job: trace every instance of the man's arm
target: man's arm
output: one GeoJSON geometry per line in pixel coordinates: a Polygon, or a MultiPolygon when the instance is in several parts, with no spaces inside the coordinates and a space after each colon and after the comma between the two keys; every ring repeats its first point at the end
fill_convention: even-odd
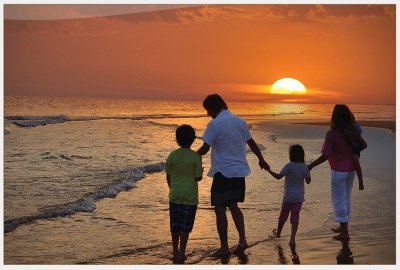
{"type": "Polygon", "coordinates": [[[249,146],[253,153],[257,156],[259,160],[259,164],[260,168],[267,170],[270,168],[268,164],[265,160],[258,146],[254,140],[254,139],[251,138],[251,139],[247,141],[248,146],[249,146]]]}
{"type": "Polygon", "coordinates": [[[204,155],[209,151],[210,147],[207,143],[203,142],[205,143],[197,150],[198,151],[196,152],[202,156],[204,155]]]}

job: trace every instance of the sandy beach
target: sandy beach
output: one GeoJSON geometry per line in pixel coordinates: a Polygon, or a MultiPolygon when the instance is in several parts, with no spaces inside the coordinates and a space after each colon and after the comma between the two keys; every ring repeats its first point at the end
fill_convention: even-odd
{"type": "MultiPolygon", "coordinates": [[[[312,171],[312,183],[306,186],[306,201],[303,205],[295,250],[291,250],[288,244],[290,233],[290,225],[286,224],[283,230],[281,239],[274,239],[271,232],[275,228],[281,201],[283,188],[282,183],[271,178],[266,172],[259,169],[255,156],[249,154],[248,159],[252,172],[246,181],[246,200],[241,206],[245,217],[247,237],[250,246],[242,257],[234,255],[224,259],[211,257],[210,254],[218,248],[219,243],[213,210],[210,204],[210,196],[211,178],[205,177],[199,185],[200,202],[193,231],[190,236],[187,251],[187,264],[236,264],[269,265],[286,264],[331,265],[339,263],[370,264],[383,264],[388,265],[396,263],[395,188],[395,134],[384,129],[364,127],[363,135],[370,147],[361,154],[361,163],[364,170],[366,190],[362,191],[353,188],[352,208],[353,212],[349,228],[351,239],[348,246],[332,239],[330,227],[334,226],[332,208],[330,202],[329,168],[326,162],[312,171]]],[[[74,215],[47,220],[39,220],[31,224],[19,226],[15,231],[5,234],[5,264],[115,264],[119,265],[172,264],[171,255],[171,242],[169,233],[168,194],[164,171],[149,174],[137,183],[137,187],[119,194],[114,198],[107,198],[96,202],[96,209],[92,212],[79,212],[74,215]],[[33,236],[37,239],[28,243],[23,239],[33,236]]],[[[272,169],[279,170],[287,161],[287,150],[290,143],[301,143],[306,150],[306,163],[318,157],[327,127],[308,123],[292,125],[290,121],[286,123],[270,121],[261,123],[253,123],[252,135],[263,147],[263,152],[272,169]]],[[[229,241],[231,248],[237,243],[238,237],[232,221],[229,217],[229,241]]],[[[209,156],[205,156],[205,172],[209,166],[209,156]]]]}

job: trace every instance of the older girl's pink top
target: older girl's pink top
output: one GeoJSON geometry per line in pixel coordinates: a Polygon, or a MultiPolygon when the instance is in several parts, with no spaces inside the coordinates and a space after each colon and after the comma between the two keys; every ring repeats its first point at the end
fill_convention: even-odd
{"type": "Polygon", "coordinates": [[[351,160],[353,154],[351,149],[347,142],[344,134],[335,130],[329,130],[326,135],[324,143],[321,152],[323,155],[328,156],[328,159],[331,169],[336,171],[343,172],[351,172],[355,170],[354,166],[351,160]]]}

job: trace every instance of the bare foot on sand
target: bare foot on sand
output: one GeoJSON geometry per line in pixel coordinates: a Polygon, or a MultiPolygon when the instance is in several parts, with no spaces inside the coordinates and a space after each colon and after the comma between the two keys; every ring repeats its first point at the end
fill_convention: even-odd
{"type": "Polygon", "coordinates": [[[276,227],[275,230],[274,228],[272,232],[273,234],[276,238],[280,238],[281,236],[282,235],[278,234],[276,227]]]}
{"type": "Polygon", "coordinates": [[[238,244],[236,248],[234,249],[233,253],[236,254],[240,254],[244,252],[244,250],[248,248],[249,247],[246,241],[244,244],[238,244]]]}
{"type": "Polygon", "coordinates": [[[219,249],[211,254],[212,257],[220,257],[229,256],[230,254],[230,253],[229,249],[220,249],[222,248],[219,249]]]}
{"type": "Polygon", "coordinates": [[[174,264],[178,263],[178,261],[179,253],[175,253],[177,254],[173,254],[173,256],[172,260],[174,264]]]}
{"type": "Polygon", "coordinates": [[[331,228],[331,230],[335,233],[341,233],[342,232],[342,228],[340,227],[336,228],[331,228]]]}
{"type": "Polygon", "coordinates": [[[350,239],[349,235],[343,234],[344,233],[340,233],[337,235],[333,236],[333,239],[340,241],[349,241],[350,239]]]}
{"type": "Polygon", "coordinates": [[[177,264],[183,264],[187,258],[187,256],[183,255],[184,256],[179,256],[177,259],[177,264]]]}

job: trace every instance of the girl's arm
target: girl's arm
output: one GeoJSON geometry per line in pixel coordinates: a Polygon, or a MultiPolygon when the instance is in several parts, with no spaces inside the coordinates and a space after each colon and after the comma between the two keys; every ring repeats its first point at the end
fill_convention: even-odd
{"type": "Polygon", "coordinates": [[[310,184],[311,180],[311,174],[309,177],[305,177],[305,180],[307,184],[310,184]]]}
{"type": "Polygon", "coordinates": [[[284,176],[283,175],[276,173],[272,171],[271,170],[271,169],[266,170],[275,178],[279,180],[280,179],[284,176]]]}

